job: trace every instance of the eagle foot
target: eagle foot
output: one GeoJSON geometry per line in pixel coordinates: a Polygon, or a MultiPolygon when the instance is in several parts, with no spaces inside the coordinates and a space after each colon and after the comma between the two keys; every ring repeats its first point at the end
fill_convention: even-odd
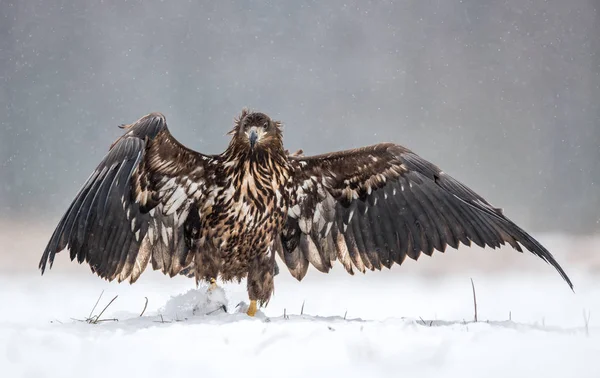
{"type": "Polygon", "coordinates": [[[218,288],[220,286],[218,286],[215,278],[211,278],[209,282],[210,282],[210,285],[208,289],[206,290],[209,292],[214,290],[218,288]]]}

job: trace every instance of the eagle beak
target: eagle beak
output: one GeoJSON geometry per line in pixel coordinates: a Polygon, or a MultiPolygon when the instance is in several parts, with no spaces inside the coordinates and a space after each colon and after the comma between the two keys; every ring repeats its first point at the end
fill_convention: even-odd
{"type": "Polygon", "coordinates": [[[254,147],[258,139],[258,134],[255,128],[251,128],[251,129],[248,136],[250,144],[251,149],[254,149],[254,147]]]}

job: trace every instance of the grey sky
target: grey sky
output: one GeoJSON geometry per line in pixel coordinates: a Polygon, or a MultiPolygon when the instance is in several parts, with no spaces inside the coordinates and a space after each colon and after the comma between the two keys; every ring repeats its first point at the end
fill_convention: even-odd
{"type": "Polygon", "coordinates": [[[3,218],[56,222],[79,188],[120,132],[116,125],[132,121],[149,112],[160,111],[166,115],[172,132],[185,145],[206,153],[221,153],[229,140],[224,135],[243,106],[263,111],[284,122],[286,147],[312,154],[386,141],[406,145],[473,188],[526,228],[542,231],[597,232],[600,228],[600,16],[597,1],[452,0],[379,2],[358,0],[273,2],[253,1],[90,1],[0,0],[0,106],[2,110],[0,148],[0,210],[3,218]]]}

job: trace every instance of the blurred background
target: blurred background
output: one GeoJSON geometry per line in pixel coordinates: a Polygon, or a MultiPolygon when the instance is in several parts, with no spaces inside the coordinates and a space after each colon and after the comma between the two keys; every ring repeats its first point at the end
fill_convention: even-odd
{"type": "Polygon", "coordinates": [[[75,194],[121,132],[116,125],[131,122],[151,111],[163,111],[176,138],[192,148],[205,153],[220,153],[229,142],[225,135],[243,106],[263,111],[284,123],[286,148],[313,154],[387,141],[404,144],[474,189],[534,235],[562,235],[553,253],[600,267],[596,241],[600,226],[600,8],[597,0],[562,0],[312,1],[90,1],[0,0],[0,261],[3,267],[24,266],[32,272],[50,234],[75,194]]]}

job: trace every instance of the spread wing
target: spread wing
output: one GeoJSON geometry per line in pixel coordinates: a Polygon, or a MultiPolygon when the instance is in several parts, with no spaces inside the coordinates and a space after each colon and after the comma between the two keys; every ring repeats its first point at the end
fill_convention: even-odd
{"type": "Polygon", "coordinates": [[[305,274],[309,263],[326,273],[337,258],[352,275],[354,267],[360,271],[388,268],[394,263],[401,264],[407,256],[415,260],[423,253],[430,255],[436,250],[443,252],[448,245],[456,249],[460,244],[499,247],[507,243],[520,252],[521,245],[556,268],[565,281],[572,287],[572,282],[548,250],[479,195],[432,164],[406,148],[392,144],[380,144],[363,148],[310,157],[288,157],[294,168],[292,202],[281,238],[282,246],[279,250],[282,258],[294,276],[300,280],[305,274]]]}
{"type": "Polygon", "coordinates": [[[43,254],[39,266],[43,274],[48,263],[52,266],[56,254],[68,247],[71,260],[88,263],[93,271],[103,278],[136,281],[150,260],[153,268],[171,276],[176,274],[192,262],[196,253],[194,241],[200,226],[198,203],[202,201],[207,181],[207,169],[212,158],[187,149],[175,140],[168,130],[165,117],[158,113],[151,113],[131,125],[123,126],[128,131],[114,143],[105,157],[85,183],[58,224],[43,254]]]}

